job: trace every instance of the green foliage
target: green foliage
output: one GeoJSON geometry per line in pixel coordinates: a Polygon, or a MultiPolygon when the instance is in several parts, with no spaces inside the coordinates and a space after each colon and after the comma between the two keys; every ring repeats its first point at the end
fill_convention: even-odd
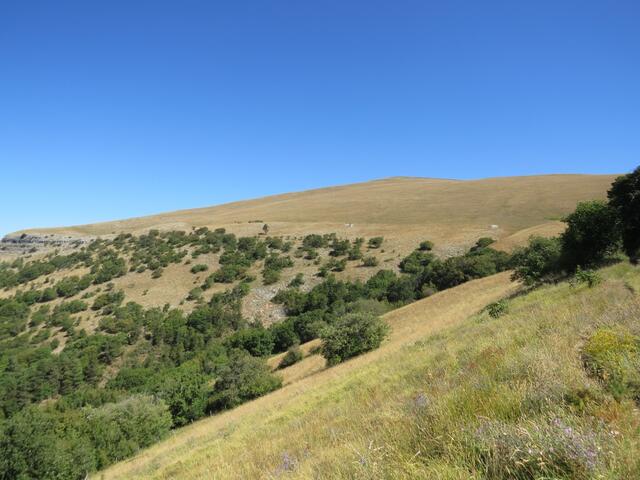
{"type": "Polygon", "coordinates": [[[335,272],[341,272],[345,270],[347,263],[347,259],[342,259],[338,260],[337,258],[332,258],[327,261],[327,262],[324,267],[328,270],[335,272]]]}
{"type": "Polygon", "coordinates": [[[125,296],[122,290],[107,292],[96,297],[91,307],[92,310],[101,310],[102,308],[104,314],[110,313],[119,305],[123,302],[125,296]]]}
{"type": "Polygon", "coordinates": [[[331,246],[331,250],[329,253],[331,256],[336,257],[347,255],[350,249],[351,244],[350,244],[349,240],[345,239],[342,240],[337,238],[333,240],[331,246]]]}
{"type": "Polygon", "coordinates": [[[322,248],[327,246],[328,240],[326,236],[315,234],[311,234],[304,237],[303,242],[303,247],[308,248],[322,248]]]}
{"type": "Polygon", "coordinates": [[[86,473],[107,466],[115,461],[131,455],[164,437],[172,423],[166,407],[162,402],[148,397],[135,396],[117,403],[110,403],[95,408],[54,410],[34,406],[25,409],[11,418],[5,425],[0,437],[0,478],[77,479],[85,478],[86,473]]]}
{"type": "Polygon", "coordinates": [[[197,264],[193,266],[190,268],[191,273],[195,274],[206,271],[209,269],[208,265],[204,264],[197,264]]]}
{"type": "Polygon", "coordinates": [[[203,289],[200,287],[196,287],[192,289],[188,292],[187,300],[193,301],[191,300],[198,300],[202,298],[203,293],[203,289]]]}
{"type": "Polygon", "coordinates": [[[609,203],[612,208],[616,211],[621,225],[621,232],[624,251],[628,255],[632,262],[637,262],[640,258],[640,166],[631,173],[617,178],[612,185],[608,193],[609,203]]]}
{"type": "Polygon", "coordinates": [[[294,322],[291,318],[277,323],[275,323],[269,327],[273,340],[273,351],[276,353],[285,351],[291,346],[300,342],[300,338],[296,332],[294,322]]]}
{"type": "Polygon", "coordinates": [[[101,284],[110,281],[114,278],[122,276],[127,273],[126,263],[124,259],[120,257],[114,252],[110,250],[106,250],[99,255],[96,265],[95,263],[90,271],[93,275],[93,280],[95,284],[101,284]]]}
{"type": "Polygon", "coordinates": [[[640,338],[626,330],[615,330],[608,328],[599,328],[589,337],[582,350],[582,357],[587,371],[602,382],[610,393],[617,399],[630,398],[640,402],[640,338]]]}
{"type": "Polygon", "coordinates": [[[192,422],[204,416],[207,406],[208,398],[211,389],[209,385],[207,376],[203,374],[200,368],[192,363],[185,363],[179,367],[168,371],[157,378],[158,385],[155,389],[158,396],[167,404],[174,426],[182,426],[192,422]]]}
{"type": "Polygon", "coordinates": [[[133,455],[143,448],[157,442],[167,434],[171,426],[171,417],[164,402],[149,396],[133,396],[117,403],[109,403],[97,408],[89,408],[84,411],[84,435],[95,450],[96,468],[103,468],[119,460],[133,455]]]}
{"type": "Polygon", "coordinates": [[[241,353],[234,353],[230,358],[229,364],[223,367],[214,387],[214,392],[210,400],[210,409],[214,411],[232,408],[242,403],[263,395],[281,387],[282,381],[280,377],[273,375],[264,360],[241,353]]]}
{"type": "Polygon", "coordinates": [[[379,263],[378,259],[374,256],[366,256],[368,257],[364,257],[362,261],[362,265],[365,267],[373,267],[378,266],[379,263]]]}
{"type": "Polygon", "coordinates": [[[498,318],[504,315],[508,312],[508,304],[506,300],[500,300],[487,305],[486,309],[489,315],[493,318],[498,318]]]}
{"type": "Polygon", "coordinates": [[[299,346],[297,344],[290,347],[287,352],[283,357],[278,366],[279,369],[282,369],[292,365],[302,360],[303,358],[303,354],[299,346]]]}
{"type": "Polygon", "coordinates": [[[602,282],[602,278],[597,271],[591,270],[584,270],[578,265],[574,278],[575,282],[580,283],[586,283],[590,289],[602,282]]]}
{"type": "Polygon", "coordinates": [[[276,254],[271,254],[266,258],[263,273],[263,283],[267,285],[275,283],[280,279],[280,271],[285,268],[290,268],[294,266],[293,260],[288,256],[280,256],[276,254]]]}
{"type": "Polygon", "coordinates": [[[421,251],[430,251],[432,250],[434,246],[433,242],[427,240],[420,242],[418,249],[421,251]]]}
{"type": "Polygon", "coordinates": [[[50,480],[83,479],[87,472],[92,471],[97,467],[94,450],[83,434],[81,428],[82,414],[78,411],[62,415],[52,411],[46,411],[37,407],[31,407],[25,409],[7,421],[0,436],[0,479],[29,479],[50,480]]]}
{"type": "Polygon", "coordinates": [[[376,249],[380,247],[382,244],[384,240],[384,238],[380,236],[376,237],[373,237],[369,239],[368,244],[368,248],[372,249],[376,249]]]}
{"type": "Polygon", "coordinates": [[[416,274],[429,264],[435,259],[434,255],[417,250],[413,252],[402,260],[399,265],[401,271],[404,273],[416,274]]]}
{"type": "Polygon", "coordinates": [[[378,348],[388,332],[388,326],[378,317],[368,314],[359,313],[346,315],[338,320],[334,325],[322,334],[322,355],[327,359],[327,364],[331,366],[371,350],[378,348]]]}
{"type": "Polygon", "coordinates": [[[250,354],[257,357],[270,355],[273,351],[274,345],[274,340],[273,335],[270,330],[265,329],[261,327],[256,327],[243,329],[236,332],[224,341],[229,348],[242,349],[246,351],[250,354]]]}
{"type": "Polygon", "coordinates": [[[292,279],[288,285],[289,288],[297,288],[305,284],[304,278],[304,274],[302,273],[297,273],[295,277],[292,279]]]}
{"type": "Polygon", "coordinates": [[[211,278],[218,283],[231,283],[243,277],[247,271],[247,267],[239,264],[228,264],[224,265],[213,274],[211,278]]]}
{"type": "Polygon", "coordinates": [[[554,238],[532,237],[529,242],[529,246],[517,248],[514,252],[513,261],[515,268],[514,277],[521,280],[527,285],[533,285],[559,273],[561,256],[562,245],[560,239],[554,238]]]}
{"type": "Polygon", "coordinates": [[[567,216],[565,220],[567,227],[561,238],[563,260],[569,269],[573,269],[578,266],[587,266],[599,263],[607,256],[615,252],[618,248],[620,235],[619,234],[618,221],[615,210],[606,203],[601,201],[580,202],[574,212],[567,216]]]}

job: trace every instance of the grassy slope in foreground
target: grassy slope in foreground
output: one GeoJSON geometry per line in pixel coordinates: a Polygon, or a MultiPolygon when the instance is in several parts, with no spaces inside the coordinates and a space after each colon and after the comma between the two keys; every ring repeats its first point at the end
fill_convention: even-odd
{"type": "Polygon", "coordinates": [[[570,478],[637,478],[640,474],[640,418],[633,402],[615,402],[584,372],[579,351],[583,338],[599,325],[623,324],[638,332],[640,313],[640,271],[621,263],[602,271],[606,281],[592,289],[564,284],[545,287],[509,301],[509,314],[494,320],[485,313],[471,314],[499,293],[498,283],[509,284],[492,276],[442,293],[437,309],[419,301],[402,315],[415,318],[399,328],[412,337],[402,343],[396,333],[380,350],[315,375],[237,409],[187,427],[133,459],[96,475],[100,478],[274,478],[286,474],[287,478],[536,478],[536,466],[569,463],[570,478]],[[529,474],[516,471],[521,465],[510,465],[517,452],[528,461],[529,474]],[[492,282],[492,294],[482,294],[483,282],[492,282]]]}

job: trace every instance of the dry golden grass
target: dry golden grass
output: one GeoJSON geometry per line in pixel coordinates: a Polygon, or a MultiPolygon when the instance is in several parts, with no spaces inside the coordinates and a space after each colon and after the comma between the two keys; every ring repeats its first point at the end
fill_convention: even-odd
{"type": "MultiPolygon", "coordinates": [[[[320,356],[311,356],[283,371],[284,376],[290,383],[279,390],[235,409],[198,422],[178,431],[167,440],[147,450],[131,460],[115,465],[96,477],[106,479],[143,477],[152,472],[163,471],[159,478],[242,478],[241,474],[229,472],[219,477],[207,477],[210,466],[197,473],[187,475],[186,470],[174,470],[174,462],[181,464],[183,456],[192,454],[195,449],[205,455],[207,450],[216,451],[220,448],[219,442],[233,433],[240,421],[243,425],[264,425],[280,416],[282,409],[287,408],[293,403],[305,403],[305,398],[314,399],[329,385],[335,385],[349,378],[365,366],[377,362],[384,362],[388,356],[428,335],[456,324],[482,308],[487,304],[512,293],[517,287],[510,279],[509,273],[503,273],[490,277],[473,281],[385,314],[385,318],[392,327],[389,339],[380,349],[326,370],[320,356]]],[[[245,438],[247,448],[260,448],[245,438]]]]}
{"type": "Polygon", "coordinates": [[[226,226],[238,234],[257,234],[260,230],[262,223],[246,223],[255,220],[268,222],[274,235],[301,235],[307,232],[332,232],[368,236],[372,233],[414,237],[414,239],[427,237],[438,243],[459,243],[484,232],[492,233],[491,225],[498,225],[494,233],[501,236],[512,234],[520,230],[552,220],[556,220],[573,209],[578,201],[604,197],[615,175],[546,175],[540,176],[494,178],[470,181],[445,180],[403,177],[391,178],[357,184],[291,193],[211,207],[173,212],[119,221],[60,228],[28,230],[34,232],[79,235],[106,235],[118,232],[136,232],[151,228],[172,229],[188,229],[192,226],[226,226]],[[399,233],[397,225],[404,226],[399,233]]]}
{"type": "Polygon", "coordinates": [[[559,221],[551,221],[521,230],[511,235],[499,239],[492,247],[499,250],[507,251],[511,251],[518,246],[525,245],[531,237],[535,236],[548,237],[552,237],[560,235],[566,229],[566,223],[559,221]]]}
{"type": "MultiPolygon", "coordinates": [[[[640,271],[623,264],[604,270],[605,282],[593,289],[565,284],[546,287],[509,301],[509,314],[494,320],[485,313],[469,316],[485,304],[514,290],[506,274],[476,281],[389,314],[387,318],[393,326],[392,338],[379,350],[318,373],[232,411],[199,422],[175,432],[173,436],[132,459],[96,474],[94,478],[196,479],[319,478],[352,479],[481,479],[487,476],[476,446],[468,441],[490,441],[478,426],[497,425],[522,435],[548,424],[548,414],[573,426],[570,442],[586,438],[598,442],[598,471],[563,478],[602,478],[606,480],[636,478],[640,471],[640,415],[632,402],[615,403],[603,397],[602,388],[585,374],[579,351],[581,339],[599,325],[625,325],[639,331],[640,298],[628,287],[640,284],[640,271]],[[595,402],[574,410],[561,399],[587,391],[595,402]],[[409,331],[410,340],[402,337],[409,331]]],[[[518,444],[503,443],[500,462],[508,463],[518,444]]],[[[564,457],[553,454],[535,469],[555,461],[564,469],[564,457]]],[[[571,443],[571,461],[581,461],[579,444],[571,443]]],[[[540,441],[558,444],[553,434],[540,441]]],[[[543,478],[532,473],[517,478],[543,478]]],[[[490,478],[515,478],[495,475],[490,478]]]]}

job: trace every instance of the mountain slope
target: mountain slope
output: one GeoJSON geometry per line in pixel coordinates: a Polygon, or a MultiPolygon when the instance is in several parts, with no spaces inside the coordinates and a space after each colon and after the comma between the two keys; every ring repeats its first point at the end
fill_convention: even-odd
{"type": "Polygon", "coordinates": [[[568,283],[543,288],[509,301],[509,313],[495,320],[484,313],[465,318],[486,303],[510,291],[506,276],[490,277],[446,291],[387,315],[395,331],[389,343],[376,351],[316,375],[229,412],[179,430],[172,437],[128,461],[97,474],[96,478],[194,479],[205,478],[433,478],[636,478],[640,471],[640,419],[632,402],[615,403],[603,385],[589,377],[580,358],[580,345],[597,327],[638,330],[640,271],[622,263],[602,271],[606,281],[593,289],[572,286],[568,283]],[[395,322],[409,316],[422,320],[410,325],[408,338],[400,335],[395,322]]]}
{"type": "Polygon", "coordinates": [[[578,201],[603,197],[616,175],[545,175],[540,176],[493,178],[467,181],[400,177],[355,184],[285,194],[197,209],[185,210],[126,220],[70,227],[27,230],[33,232],[72,235],[102,235],[125,232],[136,232],[150,228],[183,229],[195,226],[230,226],[258,220],[272,225],[278,234],[300,234],[307,228],[306,224],[327,224],[333,227],[352,223],[356,229],[366,225],[379,225],[382,230],[389,229],[384,225],[423,226],[428,227],[434,240],[449,238],[461,228],[471,231],[483,231],[496,224],[504,234],[512,234],[519,230],[558,218],[572,210],[578,201]]]}

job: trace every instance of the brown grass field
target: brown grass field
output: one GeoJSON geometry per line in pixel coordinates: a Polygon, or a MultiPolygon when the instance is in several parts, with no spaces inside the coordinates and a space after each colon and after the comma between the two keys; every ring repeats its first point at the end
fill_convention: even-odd
{"type": "Polygon", "coordinates": [[[382,234],[391,238],[406,238],[414,243],[416,239],[429,238],[437,244],[464,244],[484,234],[501,237],[560,218],[572,210],[578,201],[603,198],[615,175],[545,175],[537,176],[493,178],[469,181],[400,177],[279,195],[203,208],[179,211],[119,221],[50,229],[30,229],[29,232],[51,233],[71,235],[108,235],[113,233],[146,231],[151,228],[170,229],[189,229],[193,226],[227,227],[238,235],[257,234],[263,224],[247,222],[258,220],[269,223],[272,235],[302,235],[306,233],[335,232],[352,236],[370,236],[382,234]]]}

